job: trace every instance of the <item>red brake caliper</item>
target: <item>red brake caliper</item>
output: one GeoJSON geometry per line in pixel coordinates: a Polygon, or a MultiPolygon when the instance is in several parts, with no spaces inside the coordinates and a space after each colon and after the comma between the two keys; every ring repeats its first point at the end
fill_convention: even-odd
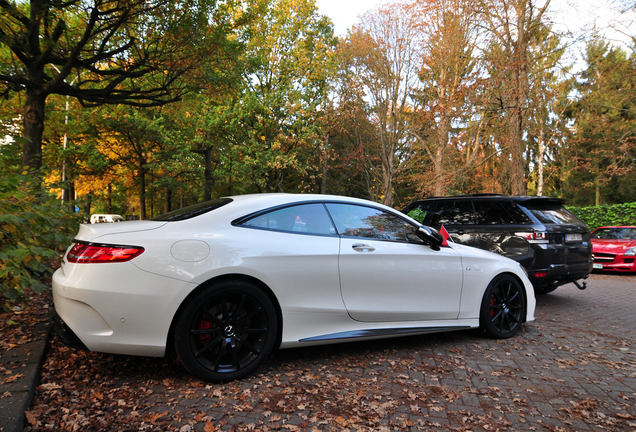
{"type": "MultiPolygon", "coordinates": [[[[201,318],[197,324],[196,329],[199,330],[207,330],[212,328],[212,322],[205,318],[201,318]]],[[[199,337],[198,338],[201,343],[205,343],[211,340],[211,334],[201,334],[197,336],[199,337]]]]}

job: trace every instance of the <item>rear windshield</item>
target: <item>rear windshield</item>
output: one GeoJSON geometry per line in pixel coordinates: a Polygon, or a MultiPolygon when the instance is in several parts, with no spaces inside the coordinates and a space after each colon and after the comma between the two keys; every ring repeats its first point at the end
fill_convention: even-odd
{"type": "Polygon", "coordinates": [[[524,207],[542,223],[547,224],[582,224],[582,222],[575,216],[561,205],[557,203],[547,202],[525,202],[519,205],[524,207]]]}
{"type": "Polygon", "coordinates": [[[204,214],[221,207],[233,201],[229,198],[218,199],[209,201],[182,208],[150,219],[156,221],[180,221],[185,220],[204,214]]]}

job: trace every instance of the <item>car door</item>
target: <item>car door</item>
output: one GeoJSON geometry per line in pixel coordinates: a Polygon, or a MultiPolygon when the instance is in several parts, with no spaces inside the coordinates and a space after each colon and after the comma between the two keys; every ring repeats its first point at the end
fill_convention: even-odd
{"type": "Polygon", "coordinates": [[[376,322],[422,320],[443,320],[458,318],[463,279],[460,255],[448,246],[436,251],[422,243],[414,234],[417,228],[396,214],[375,208],[356,204],[328,203],[327,207],[335,223],[341,239],[339,263],[340,271],[340,283],[343,300],[350,316],[357,321],[376,322]]]}
{"type": "Polygon", "coordinates": [[[338,267],[339,245],[340,241],[323,203],[302,203],[300,204],[270,209],[236,222],[237,226],[253,229],[249,234],[250,247],[241,252],[241,258],[248,268],[259,270],[258,277],[277,288],[276,294],[282,303],[295,305],[295,310],[286,312],[309,313],[319,311],[343,311],[343,305],[340,292],[338,267]]]}

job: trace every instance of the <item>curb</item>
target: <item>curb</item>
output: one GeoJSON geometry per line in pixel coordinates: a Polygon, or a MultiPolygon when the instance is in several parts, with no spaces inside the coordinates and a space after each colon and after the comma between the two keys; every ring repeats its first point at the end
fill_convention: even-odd
{"type": "Polygon", "coordinates": [[[11,372],[0,378],[0,417],[3,423],[0,427],[0,432],[23,432],[25,425],[25,412],[30,409],[35,390],[39,383],[41,370],[48,342],[48,338],[53,327],[50,315],[48,320],[37,324],[34,328],[31,342],[14,347],[0,354],[0,366],[11,372]]]}

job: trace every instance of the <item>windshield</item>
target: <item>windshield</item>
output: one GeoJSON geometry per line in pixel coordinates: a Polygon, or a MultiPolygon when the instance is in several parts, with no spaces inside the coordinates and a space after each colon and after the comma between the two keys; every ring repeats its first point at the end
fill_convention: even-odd
{"type": "Polygon", "coordinates": [[[182,208],[150,219],[156,221],[180,221],[189,219],[206,213],[221,207],[233,201],[229,198],[218,199],[209,201],[182,208]]]}
{"type": "Polygon", "coordinates": [[[592,238],[598,239],[617,240],[615,239],[632,240],[636,240],[636,226],[631,228],[604,228],[598,229],[592,234],[592,238]]]}

